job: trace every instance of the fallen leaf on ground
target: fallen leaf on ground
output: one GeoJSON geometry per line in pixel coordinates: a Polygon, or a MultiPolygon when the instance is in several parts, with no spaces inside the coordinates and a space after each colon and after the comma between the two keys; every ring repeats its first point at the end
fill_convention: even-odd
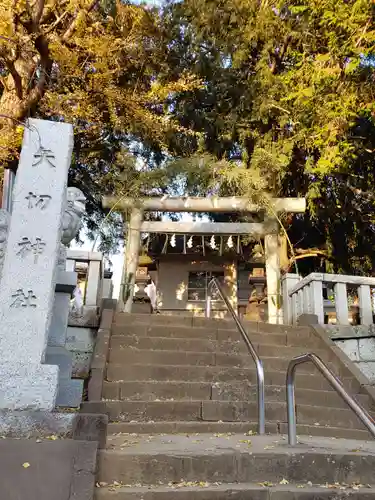
{"type": "Polygon", "coordinates": [[[248,444],[249,446],[252,445],[252,441],[250,440],[239,440],[240,443],[248,444]]]}

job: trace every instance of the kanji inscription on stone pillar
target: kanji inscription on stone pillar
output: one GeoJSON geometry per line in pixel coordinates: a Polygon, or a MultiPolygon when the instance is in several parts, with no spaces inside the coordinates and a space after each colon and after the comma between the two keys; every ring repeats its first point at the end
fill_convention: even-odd
{"type": "Polygon", "coordinates": [[[58,258],[62,227],[62,216],[66,198],[67,176],[70,163],[73,144],[73,131],[71,125],[62,123],[30,119],[25,129],[21,154],[13,194],[13,208],[5,253],[0,290],[0,322],[1,326],[0,345],[0,409],[19,409],[52,410],[55,405],[58,383],[58,366],[44,364],[45,353],[54,300],[58,258]]]}

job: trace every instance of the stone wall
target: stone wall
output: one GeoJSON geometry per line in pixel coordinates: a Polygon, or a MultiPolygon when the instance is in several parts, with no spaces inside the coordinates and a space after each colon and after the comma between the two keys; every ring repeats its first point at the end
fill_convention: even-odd
{"type": "Polygon", "coordinates": [[[326,330],[329,332],[330,338],[334,341],[337,346],[341,348],[346,355],[356,364],[361,371],[371,382],[375,383],[375,325],[365,326],[351,326],[325,325],[326,330]]]}

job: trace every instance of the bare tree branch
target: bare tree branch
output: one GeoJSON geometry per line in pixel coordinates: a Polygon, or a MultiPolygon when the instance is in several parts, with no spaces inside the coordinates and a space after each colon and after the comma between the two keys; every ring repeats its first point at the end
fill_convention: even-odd
{"type": "Polygon", "coordinates": [[[81,10],[77,12],[75,16],[70,25],[64,34],[62,38],[65,42],[72,35],[76,28],[76,27],[80,14],[89,13],[98,5],[99,1],[97,0],[93,0],[88,9],[81,10]]]}
{"type": "Polygon", "coordinates": [[[299,260],[307,258],[315,258],[328,259],[328,253],[325,251],[314,249],[307,249],[306,251],[305,249],[303,254],[296,255],[290,259],[288,264],[282,269],[284,273],[290,272],[290,270],[296,261],[299,260]]]}
{"type": "Polygon", "coordinates": [[[19,74],[16,69],[14,62],[6,59],[5,57],[4,59],[5,63],[13,79],[16,92],[17,96],[21,101],[23,97],[22,80],[21,76],[19,74]]]}
{"type": "Polygon", "coordinates": [[[36,3],[36,7],[35,12],[33,18],[33,22],[35,26],[35,27],[39,27],[39,25],[43,12],[45,4],[45,0],[37,0],[36,3]]]}
{"type": "Polygon", "coordinates": [[[274,60],[271,66],[271,70],[272,74],[276,74],[279,71],[288,47],[291,40],[291,36],[287,35],[285,39],[282,47],[280,51],[278,52],[277,53],[275,49],[273,56],[274,60]]]}
{"type": "MultiPolygon", "coordinates": [[[[4,48],[0,50],[0,57],[4,62],[5,66],[8,70],[13,79],[15,89],[17,97],[21,100],[23,96],[22,83],[22,79],[15,66],[14,58],[10,59],[4,48]]],[[[4,85],[4,88],[8,89],[6,85],[4,85]]],[[[17,55],[18,57],[18,50],[17,55]]]]}
{"type": "Polygon", "coordinates": [[[29,93],[28,98],[23,100],[22,107],[22,112],[23,118],[26,114],[34,105],[40,101],[44,94],[46,89],[46,84],[52,69],[52,65],[53,63],[50,57],[48,42],[44,36],[45,35],[39,35],[35,41],[35,47],[40,54],[40,58],[38,72],[40,76],[39,77],[36,84],[29,93]]]}
{"type": "Polygon", "coordinates": [[[61,15],[60,15],[50,27],[45,31],[44,30],[44,35],[48,34],[49,33],[54,30],[59,23],[68,15],[68,11],[66,11],[61,15]]]}
{"type": "Polygon", "coordinates": [[[362,41],[371,23],[371,20],[369,19],[362,32],[355,45],[356,48],[358,48],[362,41]]]}
{"type": "Polygon", "coordinates": [[[12,40],[11,38],[6,37],[2,35],[0,35],[0,39],[7,41],[11,43],[17,44],[17,41],[16,40],[12,40]]]}
{"type": "Polygon", "coordinates": [[[42,15],[40,22],[41,25],[48,24],[49,24],[53,21],[53,17],[56,19],[58,16],[57,8],[64,11],[68,3],[66,0],[64,1],[60,0],[52,3],[49,3],[45,8],[42,15]]]}
{"type": "Polygon", "coordinates": [[[8,91],[9,89],[5,79],[6,78],[0,77],[0,82],[2,85],[5,91],[8,91]]]}

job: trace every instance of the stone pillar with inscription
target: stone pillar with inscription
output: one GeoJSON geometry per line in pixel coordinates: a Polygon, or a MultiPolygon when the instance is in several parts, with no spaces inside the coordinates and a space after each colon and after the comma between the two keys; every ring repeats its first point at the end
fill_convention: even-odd
{"type": "Polygon", "coordinates": [[[5,209],[0,209],[0,279],[1,279],[3,264],[5,256],[5,252],[8,234],[10,219],[10,213],[5,209]]]}
{"type": "Polygon", "coordinates": [[[73,131],[71,125],[62,123],[30,119],[25,129],[21,154],[13,194],[13,207],[5,253],[0,291],[0,322],[1,326],[0,345],[0,409],[20,410],[24,409],[41,410],[52,410],[55,406],[58,387],[59,368],[55,365],[44,365],[48,334],[52,313],[55,291],[58,258],[61,238],[63,212],[66,198],[67,176],[70,163],[73,144],[73,131]]]}

